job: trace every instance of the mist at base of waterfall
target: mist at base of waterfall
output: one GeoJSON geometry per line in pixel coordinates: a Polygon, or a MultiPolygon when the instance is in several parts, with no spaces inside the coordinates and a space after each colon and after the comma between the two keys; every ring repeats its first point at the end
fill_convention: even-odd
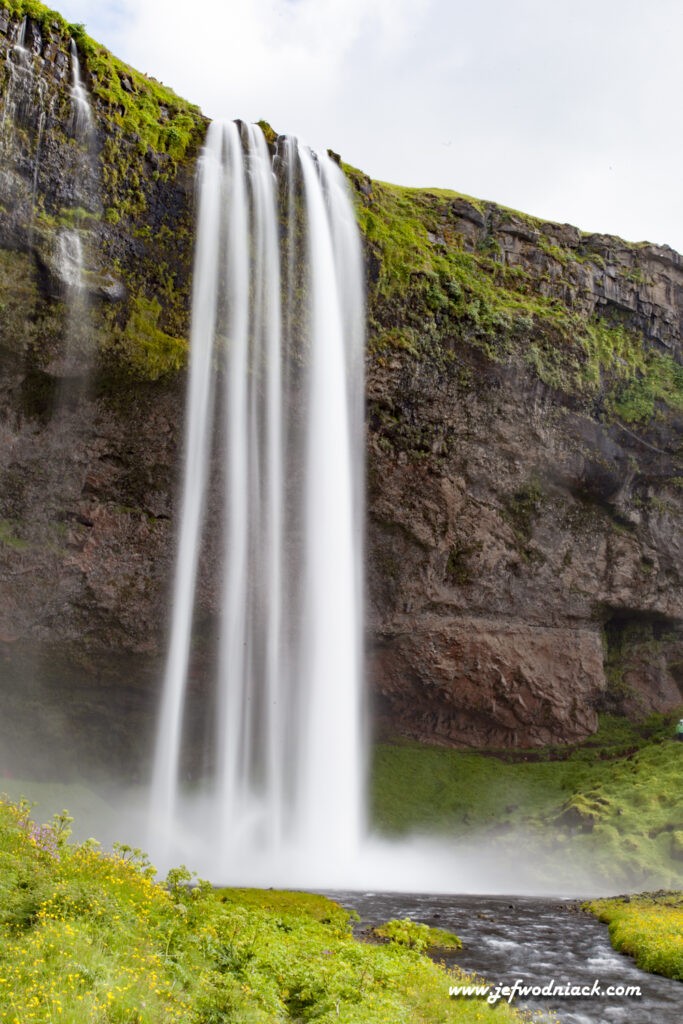
{"type": "Polygon", "coordinates": [[[487,837],[418,834],[395,840],[370,833],[351,849],[340,849],[323,833],[305,847],[295,840],[272,849],[259,848],[255,831],[259,829],[258,808],[233,829],[229,852],[219,853],[219,843],[211,840],[211,832],[219,830],[211,798],[195,794],[182,798],[180,810],[184,824],[170,837],[156,832],[149,813],[149,789],[143,786],[94,790],[86,783],[49,783],[0,777],[0,791],[17,800],[21,795],[35,803],[32,817],[43,822],[66,807],[74,817],[73,838],[78,842],[94,836],[106,851],[119,842],[147,852],[161,879],[170,868],[182,864],[217,887],[243,887],[337,891],[363,891],[540,896],[590,898],[660,886],[656,877],[632,886],[597,875],[590,863],[545,848],[542,837],[532,837],[522,829],[512,830],[494,843],[487,837]]]}

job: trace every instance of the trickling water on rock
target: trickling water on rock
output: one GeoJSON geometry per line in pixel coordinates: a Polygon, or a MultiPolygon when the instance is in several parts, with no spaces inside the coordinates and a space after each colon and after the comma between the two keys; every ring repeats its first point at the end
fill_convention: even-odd
{"type": "Polygon", "coordinates": [[[183,836],[190,833],[199,844],[199,868],[215,878],[239,880],[243,864],[262,860],[264,881],[275,860],[325,857],[342,862],[356,851],[362,828],[363,761],[361,727],[363,305],[359,240],[344,178],[330,157],[314,154],[292,139],[279,139],[274,163],[260,128],[234,124],[211,126],[199,166],[199,205],[194,280],[184,482],[170,643],[152,787],[153,833],[150,840],[157,860],[175,860],[184,853],[183,836]],[[222,530],[224,559],[212,737],[203,774],[190,795],[181,784],[188,772],[182,733],[193,708],[188,678],[195,598],[203,532],[222,530]],[[224,447],[222,521],[204,522],[212,455],[224,447]]]}
{"type": "Polygon", "coordinates": [[[69,289],[81,290],[83,284],[83,251],[80,233],[76,230],[63,229],[56,237],[57,258],[62,279],[69,289]]]}
{"type": "Polygon", "coordinates": [[[38,138],[36,150],[38,150],[45,116],[44,105],[45,82],[34,72],[33,55],[26,46],[27,36],[27,20],[25,17],[17,28],[13,44],[7,51],[5,65],[7,81],[5,86],[0,123],[1,152],[5,161],[14,154],[15,132],[17,127],[34,130],[38,138]]]}
{"type": "MultiPolygon", "coordinates": [[[[67,317],[64,348],[60,376],[68,381],[81,378],[80,391],[85,394],[94,367],[95,349],[93,338],[91,310],[86,281],[88,231],[85,213],[86,196],[90,183],[85,182],[75,184],[74,193],[76,204],[72,228],[60,228],[54,238],[54,254],[51,268],[57,279],[67,308],[67,317]]],[[[89,147],[86,167],[89,178],[98,179],[99,194],[99,172],[90,146],[94,124],[92,111],[87,92],[81,80],[79,59],[76,44],[72,38],[70,45],[72,86],[70,92],[72,103],[71,132],[76,142],[83,148],[89,147]]],[[[65,382],[62,387],[73,392],[73,386],[65,382]]]]}
{"type": "Polygon", "coordinates": [[[82,83],[78,53],[75,41],[71,39],[70,47],[72,74],[72,85],[71,94],[73,106],[71,127],[74,137],[80,141],[87,141],[93,127],[93,117],[87,91],[82,83]]]}

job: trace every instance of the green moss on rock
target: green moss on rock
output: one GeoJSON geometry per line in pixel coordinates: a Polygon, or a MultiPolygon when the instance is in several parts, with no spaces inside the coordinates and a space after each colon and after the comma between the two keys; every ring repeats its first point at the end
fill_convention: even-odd
{"type": "Polygon", "coordinates": [[[162,307],[156,298],[148,299],[139,295],[132,301],[130,314],[124,330],[120,335],[120,346],[121,358],[127,365],[135,378],[143,380],[156,380],[181,369],[186,364],[188,349],[187,339],[174,337],[161,330],[158,325],[162,307]]]}
{"type": "Polygon", "coordinates": [[[94,96],[104,107],[111,122],[120,127],[124,135],[135,140],[140,152],[145,153],[150,148],[178,160],[195,151],[204,134],[207,122],[197,106],[184,100],[163,84],[125,64],[86,34],[83,26],[73,25],[71,31],[83,60],[83,70],[87,77],[94,96]]]}
{"type": "MultiPolygon", "coordinates": [[[[555,286],[551,264],[565,272],[573,266],[575,289],[588,273],[600,274],[605,259],[591,247],[600,243],[567,228],[567,244],[560,244],[562,231],[535,218],[444,190],[418,190],[372,181],[356,170],[343,164],[353,189],[359,224],[365,239],[369,259],[370,323],[370,349],[379,356],[388,349],[403,349],[415,357],[445,358],[460,344],[481,350],[489,360],[500,363],[521,362],[531,368],[544,383],[558,391],[581,397],[585,403],[601,402],[605,415],[636,423],[651,417],[658,403],[678,411],[683,401],[683,369],[670,357],[660,355],[627,314],[617,319],[609,308],[565,300],[555,286]],[[509,262],[499,238],[518,238],[534,257],[522,255],[509,262]],[[592,264],[592,271],[583,270],[581,264],[592,264]]],[[[627,267],[618,267],[624,287],[631,288],[645,278],[627,267]]]]}
{"type": "Polygon", "coordinates": [[[643,359],[634,378],[618,392],[613,405],[614,411],[624,422],[636,424],[642,423],[652,418],[660,407],[665,406],[678,412],[683,412],[683,367],[667,354],[651,351],[643,359]]]}
{"type": "Polygon", "coordinates": [[[0,522],[0,549],[3,547],[11,549],[17,552],[21,552],[27,550],[31,545],[19,536],[21,525],[18,521],[3,519],[0,522]]]}
{"type": "Polygon", "coordinates": [[[33,336],[34,328],[32,321],[38,297],[33,260],[28,254],[0,248],[0,346],[15,353],[22,353],[33,336]]]}

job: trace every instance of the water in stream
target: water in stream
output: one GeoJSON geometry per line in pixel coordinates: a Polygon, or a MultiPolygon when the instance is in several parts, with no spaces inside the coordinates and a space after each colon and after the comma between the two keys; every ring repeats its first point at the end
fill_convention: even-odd
{"type": "MultiPolygon", "coordinates": [[[[631,959],[612,950],[606,926],[568,901],[516,897],[336,892],[327,894],[360,914],[363,927],[405,917],[454,932],[463,940],[463,949],[452,956],[438,957],[496,985],[513,985],[518,978],[524,986],[573,985],[592,987],[597,980],[601,988],[639,986],[641,997],[621,995],[586,998],[527,998],[515,1000],[516,1007],[537,1011],[552,1011],[563,1024],[679,1024],[683,1016],[683,984],[638,970],[631,959]]],[[[554,1018],[544,1015],[541,1020],[554,1018]]]]}

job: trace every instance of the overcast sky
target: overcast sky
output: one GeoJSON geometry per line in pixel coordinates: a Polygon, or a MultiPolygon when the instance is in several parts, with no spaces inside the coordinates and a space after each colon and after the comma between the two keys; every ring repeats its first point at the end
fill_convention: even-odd
{"type": "Polygon", "coordinates": [[[197,5],[181,0],[51,0],[68,20],[85,23],[88,32],[125,60],[201,106],[211,118],[267,119],[277,131],[296,134],[315,148],[331,148],[374,177],[402,184],[450,188],[552,219],[574,223],[585,230],[613,232],[633,241],[645,239],[683,250],[683,227],[680,50],[683,43],[683,2],[679,0],[204,0],[197,5]]]}

